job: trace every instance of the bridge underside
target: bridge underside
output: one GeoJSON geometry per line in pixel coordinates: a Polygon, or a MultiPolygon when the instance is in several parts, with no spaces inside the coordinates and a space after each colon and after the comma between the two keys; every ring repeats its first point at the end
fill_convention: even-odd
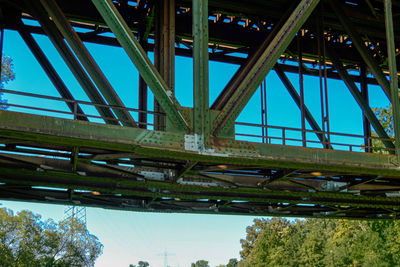
{"type": "Polygon", "coordinates": [[[3,29],[17,31],[48,76],[61,97],[48,97],[35,92],[25,92],[0,89],[5,96],[13,94],[62,102],[68,109],[59,109],[25,102],[4,104],[8,110],[0,110],[0,199],[88,206],[138,211],[286,216],[302,217],[389,219],[400,217],[400,171],[399,167],[400,109],[398,94],[398,74],[400,26],[399,21],[400,1],[267,0],[263,1],[185,0],[140,1],[82,0],[0,0],[0,25],[3,39],[3,29]],[[122,47],[140,74],[137,109],[126,108],[83,42],[122,47]],[[343,80],[362,112],[363,135],[341,134],[330,132],[327,80],[343,80]],[[268,121],[265,79],[270,71],[274,71],[301,112],[301,129],[270,126],[268,121]],[[90,101],[77,101],[32,36],[37,34],[47,36],[62,58],[90,101]],[[193,58],[193,106],[183,108],[175,94],[175,55],[193,58]],[[209,59],[241,66],[213,103],[209,103],[209,59]],[[395,136],[390,136],[369,105],[368,85],[378,85],[392,105],[395,136]],[[306,75],[320,78],[314,85],[320,87],[321,122],[317,122],[304,100],[304,79],[306,75]],[[261,91],[261,124],[238,122],[238,118],[257,90],[261,91]],[[340,135],[341,140],[360,138],[354,143],[345,145],[334,142],[333,135],[340,135]],[[251,131],[240,135],[239,130],[245,126],[258,127],[262,134],[251,131]],[[300,89],[295,88],[287,73],[297,74],[300,89]],[[154,96],[154,109],[148,110],[148,88],[154,96]],[[300,140],[288,135],[289,130],[299,131],[300,140]],[[271,136],[269,129],[280,130],[281,136],[271,136]],[[96,114],[89,114],[85,106],[89,104],[96,114]],[[154,65],[147,55],[154,51],[154,65]],[[58,113],[58,117],[48,116],[49,112],[58,113]]]}
{"type": "Polygon", "coordinates": [[[152,131],[136,128],[113,126],[4,111],[0,115],[0,134],[2,142],[0,161],[0,198],[5,199],[91,206],[144,211],[290,216],[350,217],[355,218],[395,218],[400,211],[398,193],[400,189],[400,174],[395,164],[396,156],[327,150],[235,141],[227,139],[212,140],[209,150],[194,151],[194,141],[186,135],[152,131]]]}

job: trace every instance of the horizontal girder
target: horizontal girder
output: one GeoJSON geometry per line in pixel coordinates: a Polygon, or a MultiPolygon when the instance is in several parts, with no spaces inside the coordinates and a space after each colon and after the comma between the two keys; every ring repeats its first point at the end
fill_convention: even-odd
{"type": "Polygon", "coordinates": [[[379,85],[394,104],[395,123],[399,120],[397,89],[399,50],[395,45],[400,39],[400,20],[395,20],[400,13],[400,1],[326,0],[249,0],[173,0],[160,3],[156,1],[67,0],[2,0],[0,4],[1,28],[18,31],[63,98],[20,90],[0,89],[1,93],[65,102],[71,112],[54,109],[45,105],[36,108],[27,102],[0,104],[0,199],[45,202],[142,211],[264,215],[280,216],[342,218],[398,218],[400,206],[399,134],[393,141],[369,104],[368,85],[379,85]],[[122,47],[139,72],[139,109],[126,108],[87,48],[85,42],[122,47]],[[364,135],[332,132],[329,121],[328,79],[344,80],[364,117],[364,135]],[[268,125],[265,76],[273,67],[301,111],[302,128],[268,125]],[[64,82],[46,57],[46,46],[39,47],[32,34],[47,35],[91,101],[76,101],[68,90],[69,82],[64,82]],[[193,58],[193,89],[192,107],[182,107],[175,93],[175,55],[193,58]],[[213,103],[209,103],[209,59],[241,66],[213,103]],[[261,109],[262,124],[235,121],[264,80],[261,109]],[[312,82],[312,87],[320,86],[321,125],[314,106],[305,106],[303,75],[319,76],[319,84],[312,82]],[[147,109],[147,87],[153,92],[155,107],[147,109]],[[296,73],[299,78],[300,93],[295,89],[296,84],[285,73],[296,73]],[[81,106],[94,106],[98,113],[92,115],[82,111],[81,106]],[[42,115],[14,112],[22,109],[42,115]],[[248,132],[239,132],[243,127],[253,127],[248,132]],[[304,147],[289,146],[300,141],[304,147]],[[42,116],[50,113],[63,118],[42,116]],[[384,144],[385,148],[381,148],[372,141],[384,144]],[[378,135],[371,133],[370,123],[378,135]],[[101,119],[107,124],[93,123],[101,119]],[[259,144],[248,140],[263,140],[259,144]],[[302,136],[300,140],[295,137],[299,132],[302,136]],[[154,51],[154,62],[149,58],[154,51]],[[312,130],[305,125],[306,118],[312,130]],[[12,111],[1,110],[4,106],[12,111]]]}
{"type": "MultiPolygon", "coordinates": [[[[271,30],[272,26],[277,23],[288,7],[292,2],[291,0],[281,1],[246,1],[246,5],[239,1],[226,1],[217,0],[209,2],[209,13],[218,16],[213,20],[209,19],[209,30],[210,42],[217,48],[226,51],[221,54],[232,53],[232,48],[247,52],[257,47],[271,30]]],[[[362,0],[351,3],[342,1],[344,12],[352,21],[354,25],[361,32],[373,40],[372,46],[380,49],[380,53],[385,51],[385,32],[383,16],[374,17],[370,10],[362,0]]],[[[332,11],[327,3],[324,7],[324,23],[329,41],[336,49],[341,51],[341,60],[347,63],[358,63],[363,62],[353,45],[348,40],[346,31],[333,11],[332,11]]],[[[104,25],[104,21],[96,10],[91,1],[84,1],[72,0],[70,1],[58,1],[61,8],[71,20],[83,22],[83,26],[94,30],[97,25],[104,25]]],[[[176,28],[176,34],[179,39],[192,41],[192,26],[191,1],[177,1],[176,28]]],[[[304,27],[308,29],[304,39],[304,56],[314,60],[318,58],[316,46],[312,44],[315,34],[315,25],[310,21],[304,27]]],[[[3,1],[0,5],[5,8],[10,9],[7,13],[11,18],[7,19],[6,27],[14,28],[12,21],[15,17],[14,12],[22,12],[26,14],[30,14],[22,0],[3,1]]],[[[129,14],[130,27],[137,32],[142,16],[136,6],[128,5],[125,14],[129,14]]],[[[395,39],[400,41],[399,21],[395,21],[395,39]]],[[[296,42],[292,42],[288,49],[287,57],[296,51],[296,42]]],[[[393,1],[394,14],[399,13],[400,6],[399,1],[393,1]]],[[[383,7],[383,1],[376,1],[376,11],[383,7]]],[[[95,39],[101,36],[95,34],[90,37],[95,39]]],[[[383,65],[387,67],[387,62],[379,62],[383,65]]],[[[103,32],[110,31],[106,27],[103,32]]],[[[154,31],[149,35],[154,36],[154,31]]]]}
{"type": "Polygon", "coordinates": [[[0,198],[56,203],[76,203],[81,205],[98,206],[111,208],[150,211],[300,216],[392,218],[400,207],[400,199],[389,196],[400,189],[400,173],[395,163],[397,157],[390,155],[361,153],[244,142],[225,139],[212,139],[209,150],[199,150],[191,135],[163,132],[41,116],[7,111],[0,111],[0,134],[2,146],[0,156],[1,173],[0,182],[0,198]],[[73,157],[74,147],[79,149],[78,156],[73,157]]]}

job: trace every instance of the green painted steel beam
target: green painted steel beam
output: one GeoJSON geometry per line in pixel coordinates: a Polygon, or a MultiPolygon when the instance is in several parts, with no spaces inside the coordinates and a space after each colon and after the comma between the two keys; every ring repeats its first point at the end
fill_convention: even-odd
{"type": "Polygon", "coordinates": [[[388,61],[390,77],[390,88],[392,99],[392,108],[394,124],[395,136],[396,152],[400,163],[400,107],[398,85],[398,74],[396,63],[396,50],[394,38],[393,18],[392,11],[392,0],[384,0],[385,15],[386,35],[387,48],[388,56],[388,61]]]}
{"type": "MultiPolygon", "coordinates": [[[[51,63],[30,32],[26,30],[25,26],[21,20],[18,20],[17,23],[18,28],[18,32],[38,62],[41,66],[52,83],[59,93],[62,98],[70,100],[75,102],[75,100],[68,88],[63,81],[51,63]]],[[[76,107],[73,102],[66,102],[66,104],[69,108],[71,112],[75,114],[77,113],[82,115],[76,116],[78,120],[84,120],[89,121],[82,109],[80,105],[76,104],[76,107]]]]}
{"type": "Polygon", "coordinates": [[[392,154],[394,153],[395,146],[386,132],[382,125],[369,105],[360,92],[357,86],[352,79],[343,65],[338,58],[335,50],[331,47],[327,46],[326,50],[331,61],[334,67],[338,72],[338,73],[347,86],[356,101],[364,113],[365,116],[369,121],[373,127],[380,138],[382,138],[382,142],[386,148],[392,149],[388,152],[392,154]]]}
{"type": "Polygon", "coordinates": [[[94,106],[106,123],[111,124],[118,124],[117,120],[111,110],[105,107],[107,105],[103,98],[97,90],[97,89],[68,46],[64,41],[63,37],[57,29],[56,25],[50,20],[43,7],[36,1],[25,1],[25,2],[34,16],[38,20],[46,34],[76,79],[91,101],[102,106],[94,106]]]}
{"type": "Polygon", "coordinates": [[[23,185],[74,189],[95,191],[112,194],[122,194],[128,196],[180,198],[194,200],[205,199],[214,200],[237,201],[246,201],[260,203],[279,203],[286,202],[294,204],[340,205],[341,206],[350,205],[354,207],[375,208],[400,208],[400,198],[394,198],[375,196],[359,196],[348,193],[334,192],[292,192],[268,190],[260,188],[238,188],[210,187],[187,185],[176,183],[153,181],[136,181],[133,179],[125,179],[108,177],[86,176],[71,173],[47,170],[43,171],[39,171],[26,169],[16,169],[4,167],[0,167],[1,174],[0,182],[23,185]]]}
{"type": "Polygon", "coordinates": [[[397,167],[397,156],[390,155],[329,150],[248,142],[219,138],[211,138],[210,151],[199,151],[193,148],[194,144],[185,134],[168,132],[152,131],[137,128],[108,125],[28,114],[6,111],[0,111],[0,137],[33,141],[45,144],[60,145],[70,147],[83,147],[135,153],[153,158],[165,158],[177,160],[245,166],[267,166],[273,168],[285,168],[309,170],[344,172],[351,174],[370,175],[384,175],[396,177],[400,177],[400,171],[397,167]]]}
{"type": "Polygon", "coordinates": [[[179,104],[173,95],[172,91],[167,85],[148,57],[143,49],[135,38],[133,34],[111,0],[92,0],[97,9],[107,24],[115,35],[117,39],[128,55],[151,90],[164,111],[172,122],[173,121],[177,129],[185,132],[189,132],[189,125],[181,113],[179,104]]]}
{"type": "Polygon", "coordinates": [[[194,85],[193,92],[193,103],[194,107],[193,114],[193,127],[194,133],[198,135],[200,139],[199,142],[199,146],[203,147],[207,147],[209,143],[210,131],[210,119],[209,96],[209,75],[208,30],[208,0],[193,0],[192,17],[193,15],[193,38],[194,42],[193,53],[193,75],[194,79],[193,84],[194,85]]]}
{"type": "MultiPolygon", "coordinates": [[[[188,207],[180,209],[176,209],[178,205],[188,200],[174,200],[174,202],[169,208],[162,204],[163,209],[149,208],[143,206],[141,207],[135,207],[127,205],[120,205],[120,203],[110,202],[108,199],[104,200],[98,197],[94,198],[91,196],[90,204],[86,196],[76,196],[76,192],[73,199],[60,199],[48,197],[45,198],[40,198],[36,196],[32,199],[27,198],[28,194],[24,194],[24,198],[16,198],[12,196],[5,196],[0,192],[0,198],[5,200],[14,201],[30,202],[47,204],[64,205],[70,205],[101,208],[117,210],[141,212],[160,213],[198,214],[211,214],[216,215],[220,214],[225,215],[260,216],[279,216],[299,218],[299,217],[306,218],[344,219],[371,220],[377,220],[398,219],[397,209],[384,209],[384,212],[392,211],[392,214],[387,214],[387,216],[382,217],[382,209],[372,210],[366,210],[355,215],[350,213],[356,208],[349,208],[342,210],[338,210],[341,212],[327,212],[325,216],[323,213],[319,212],[317,214],[310,212],[312,215],[303,213],[304,206],[298,206],[299,210],[295,210],[291,213],[285,212],[285,209],[280,209],[284,212],[276,211],[277,212],[271,211],[255,212],[252,209],[246,212],[245,209],[235,209],[227,211],[222,211],[219,209],[195,209],[188,207]]],[[[58,194],[58,190],[51,191],[47,190],[47,196],[51,195],[51,193],[58,194]]],[[[296,205],[292,203],[291,207],[296,207],[296,205]]],[[[331,207],[334,205],[328,205],[325,207],[331,207]]],[[[35,189],[29,192],[38,191],[35,189]]]]}
{"type": "MultiPolygon", "coordinates": [[[[175,4],[175,0],[161,0],[155,2],[155,15],[154,58],[154,64],[156,68],[172,93],[175,97],[175,18],[176,9],[175,4]]],[[[163,131],[168,130],[166,117],[157,99],[154,99],[154,111],[162,114],[154,114],[154,129],[163,131]]],[[[169,120],[168,122],[169,126],[171,124],[169,120]]]]}
{"type": "Polygon", "coordinates": [[[232,95],[223,109],[213,122],[212,128],[211,132],[216,136],[223,133],[228,130],[225,126],[232,125],[253,95],[259,85],[276,63],[279,58],[289,45],[298,31],[311,14],[319,2],[319,0],[302,0],[293,11],[282,27],[268,44],[266,48],[255,61],[249,69],[246,74],[240,82],[235,88],[232,95]]]}
{"type": "Polygon", "coordinates": [[[389,100],[391,98],[390,85],[387,79],[382,70],[373,57],[371,53],[365,45],[362,39],[360,34],[349,18],[348,18],[338,2],[330,0],[329,2],[331,7],[332,8],[344,29],[349,35],[354,45],[358,51],[364,61],[385,93],[389,100]]]}
{"type": "Polygon", "coordinates": [[[46,10],[70,46],[99,90],[109,104],[120,108],[113,108],[114,114],[120,119],[122,124],[127,126],[136,127],[137,125],[129,112],[123,108],[125,107],[122,101],[109,82],[100,68],[71,25],[58,5],[54,0],[41,0],[42,5],[46,10]]]}

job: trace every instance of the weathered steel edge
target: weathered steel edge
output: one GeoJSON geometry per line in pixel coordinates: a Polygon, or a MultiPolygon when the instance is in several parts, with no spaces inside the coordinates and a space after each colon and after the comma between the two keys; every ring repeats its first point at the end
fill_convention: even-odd
{"type": "Polygon", "coordinates": [[[200,151],[189,151],[185,149],[191,146],[184,134],[156,131],[109,125],[29,114],[7,111],[0,111],[0,137],[13,138],[72,147],[79,146],[106,149],[117,151],[132,152],[151,157],[166,158],[206,162],[221,164],[231,164],[253,166],[263,166],[267,167],[349,172],[354,174],[377,175],[400,177],[400,171],[397,167],[396,157],[392,155],[372,154],[298,147],[266,144],[215,138],[211,140],[211,148],[200,151]]]}
{"type": "Polygon", "coordinates": [[[55,171],[41,171],[7,168],[0,168],[1,176],[0,181],[16,185],[42,186],[56,188],[64,188],[97,191],[103,194],[121,194],[125,196],[148,197],[164,197],[177,198],[185,200],[195,200],[201,199],[235,201],[247,201],[257,203],[276,203],[289,202],[292,204],[308,204],[348,206],[370,208],[378,208],[399,209],[400,198],[394,198],[374,196],[356,196],[349,193],[323,192],[292,192],[267,190],[256,188],[233,188],[207,187],[188,185],[184,185],[175,183],[154,181],[136,181],[129,179],[122,180],[109,177],[95,177],[55,171]],[[148,191],[149,187],[156,190],[148,191]]]}
{"type": "MultiPolygon", "coordinates": [[[[68,201],[60,200],[23,200],[15,198],[5,198],[0,195],[0,199],[11,201],[38,203],[44,204],[61,205],[65,206],[66,205],[82,206],[87,207],[114,210],[129,211],[133,212],[162,213],[196,214],[217,215],[228,215],[233,216],[237,215],[257,217],[265,217],[267,216],[274,217],[278,216],[288,218],[309,218],[332,219],[338,219],[370,221],[377,220],[377,218],[373,218],[352,216],[346,217],[338,216],[308,215],[292,214],[280,213],[258,212],[257,213],[251,212],[223,212],[212,210],[207,211],[201,210],[163,210],[155,209],[137,208],[131,207],[103,206],[96,204],[86,204],[77,203],[72,200],[68,201]]],[[[396,219],[396,217],[391,218],[378,218],[384,221],[396,219]]]]}

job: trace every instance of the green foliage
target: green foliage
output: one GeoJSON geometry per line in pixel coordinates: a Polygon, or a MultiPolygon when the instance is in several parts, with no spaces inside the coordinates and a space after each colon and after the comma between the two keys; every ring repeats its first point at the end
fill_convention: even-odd
{"type": "MultiPolygon", "coordinates": [[[[388,107],[380,108],[373,108],[373,110],[378,119],[387,133],[390,138],[393,138],[394,134],[394,124],[392,112],[392,108],[391,103],[388,107]]],[[[383,142],[376,138],[373,138],[372,141],[373,152],[378,153],[384,154],[388,154],[388,151],[383,147],[385,147],[383,143],[383,142]]],[[[372,137],[378,137],[376,133],[372,132],[372,137]]]]}
{"type": "Polygon", "coordinates": [[[231,258],[226,266],[227,267],[237,267],[238,265],[238,260],[236,258],[232,258],[232,260],[231,258]]]}
{"type": "Polygon", "coordinates": [[[235,258],[231,258],[233,259],[230,259],[227,265],[221,264],[216,267],[237,267],[238,265],[238,260],[235,258]]]}
{"type": "Polygon", "coordinates": [[[267,221],[264,219],[255,219],[253,225],[246,228],[246,239],[241,239],[240,241],[242,248],[242,252],[241,250],[240,255],[242,258],[246,258],[252,249],[254,245],[260,231],[267,225],[267,221]]]}
{"type": "Polygon", "coordinates": [[[208,262],[209,261],[203,260],[200,260],[196,261],[197,262],[191,264],[191,267],[209,267],[208,262]]]}
{"type": "Polygon", "coordinates": [[[242,242],[242,249],[248,252],[237,265],[243,267],[252,266],[397,266],[400,261],[400,256],[398,252],[400,248],[400,221],[369,221],[312,219],[291,221],[282,218],[275,218],[268,220],[262,220],[264,226],[259,230],[260,220],[255,220],[253,225],[247,228],[253,228],[259,231],[254,241],[253,231],[248,231],[252,245],[250,249],[246,245],[250,243],[242,242]]]}
{"type": "Polygon", "coordinates": [[[93,266],[96,259],[102,252],[103,247],[96,237],[88,232],[85,226],[76,221],[63,221],[58,224],[51,220],[43,221],[40,216],[29,211],[21,211],[15,216],[11,210],[2,208],[0,211],[0,266],[86,266],[93,266]]]}
{"type": "Polygon", "coordinates": [[[378,119],[381,123],[384,129],[385,129],[389,136],[393,136],[394,134],[394,125],[392,113],[392,108],[391,103],[388,107],[380,108],[375,108],[373,109],[378,119]]]}
{"type": "Polygon", "coordinates": [[[13,69],[13,65],[12,60],[11,58],[7,56],[3,56],[2,61],[1,77],[0,79],[1,85],[3,85],[15,79],[15,75],[13,69]]]}
{"type": "Polygon", "coordinates": [[[146,261],[139,261],[137,265],[131,264],[130,263],[129,267],[148,267],[151,265],[146,261]]]}
{"type": "Polygon", "coordinates": [[[149,263],[145,261],[139,261],[137,267],[148,267],[149,265],[149,263]]]}
{"type": "MultiPolygon", "coordinates": [[[[12,59],[9,57],[4,57],[3,55],[1,67],[0,87],[1,89],[7,83],[15,79],[15,75],[13,70],[13,66],[12,59]]],[[[1,103],[7,103],[7,101],[2,99],[2,93],[0,93],[0,109],[4,109],[8,106],[1,105],[1,103]]]]}

